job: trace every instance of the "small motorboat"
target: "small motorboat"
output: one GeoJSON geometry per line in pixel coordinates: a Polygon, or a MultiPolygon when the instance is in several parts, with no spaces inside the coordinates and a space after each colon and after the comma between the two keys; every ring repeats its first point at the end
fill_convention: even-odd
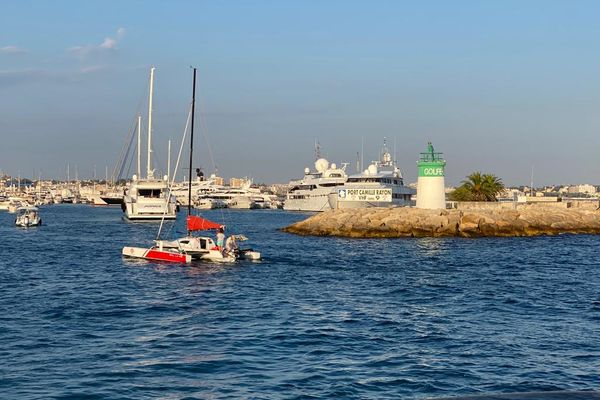
{"type": "Polygon", "coordinates": [[[17,216],[15,220],[15,225],[22,227],[28,227],[41,225],[42,223],[41,217],[39,215],[39,209],[36,207],[29,206],[27,207],[19,207],[16,212],[17,212],[17,216]]]}

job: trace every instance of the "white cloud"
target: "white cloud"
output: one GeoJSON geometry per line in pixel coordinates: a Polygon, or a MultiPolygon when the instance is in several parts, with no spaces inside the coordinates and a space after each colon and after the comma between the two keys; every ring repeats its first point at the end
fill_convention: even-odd
{"type": "Polygon", "coordinates": [[[116,48],[117,40],[112,38],[105,38],[102,44],[100,44],[99,48],[106,49],[112,49],[116,48]]]}
{"type": "Polygon", "coordinates": [[[6,46],[1,48],[0,49],[0,54],[21,54],[26,53],[28,52],[24,49],[20,48],[16,46],[6,46]]]}
{"type": "Polygon", "coordinates": [[[90,66],[81,68],[79,71],[80,74],[89,74],[103,71],[108,69],[108,67],[103,65],[93,65],[95,66],[90,66]]]}
{"type": "Polygon", "coordinates": [[[68,52],[81,58],[85,58],[91,55],[96,54],[100,54],[104,52],[113,51],[117,51],[117,46],[124,36],[126,31],[125,28],[120,27],[117,31],[115,37],[109,37],[105,38],[101,44],[97,45],[91,45],[75,46],[68,49],[68,52]]]}

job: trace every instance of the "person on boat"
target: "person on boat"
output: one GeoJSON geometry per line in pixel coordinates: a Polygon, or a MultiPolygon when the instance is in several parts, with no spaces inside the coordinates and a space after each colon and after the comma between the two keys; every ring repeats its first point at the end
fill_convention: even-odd
{"type": "Polygon", "coordinates": [[[220,251],[224,250],[223,249],[224,240],[225,240],[224,228],[222,225],[218,230],[216,236],[216,240],[217,240],[216,244],[220,251]]]}
{"type": "Polygon", "coordinates": [[[225,242],[225,252],[228,253],[234,253],[238,248],[238,246],[236,240],[235,235],[232,235],[228,236],[225,242]]]}

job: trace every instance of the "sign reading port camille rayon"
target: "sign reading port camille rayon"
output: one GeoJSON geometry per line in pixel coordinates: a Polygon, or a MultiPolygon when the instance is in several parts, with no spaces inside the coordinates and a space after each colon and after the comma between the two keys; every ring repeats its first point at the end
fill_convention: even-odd
{"type": "Polygon", "coordinates": [[[388,202],[392,201],[392,188],[386,188],[384,189],[338,189],[338,201],[353,201],[388,202]]]}

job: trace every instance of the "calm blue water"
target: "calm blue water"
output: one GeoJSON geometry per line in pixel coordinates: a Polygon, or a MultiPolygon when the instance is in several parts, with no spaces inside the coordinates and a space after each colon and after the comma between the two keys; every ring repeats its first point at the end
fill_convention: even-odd
{"type": "Polygon", "coordinates": [[[26,230],[12,226],[14,215],[0,213],[0,397],[9,399],[74,398],[215,398],[420,398],[522,391],[593,390],[600,389],[600,236],[565,236],[541,238],[356,240],[291,236],[276,230],[306,216],[276,211],[209,211],[203,215],[237,228],[251,238],[251,246],[261,250],[265,260],[231,265],[196,264],[188,267],[122,259],[121,248],[125,245],[142,245],[156,234],[156,224],[122,222],[120,209],[67,205],[42,208],[45,226],[26,230]]]}

